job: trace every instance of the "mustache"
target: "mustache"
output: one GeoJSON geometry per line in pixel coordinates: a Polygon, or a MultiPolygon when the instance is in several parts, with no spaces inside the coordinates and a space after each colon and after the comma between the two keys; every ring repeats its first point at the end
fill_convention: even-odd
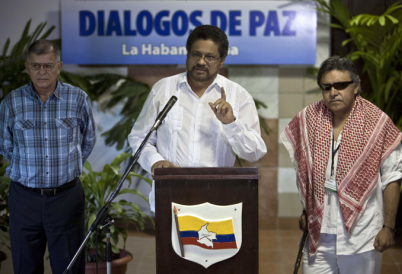
{"type": "Polygon", "coordinates": [[[331,99],[330,98],[329,103],[336,101],[338,101],[342,102],[342,100],[337,98],[333,98],[335,99],[331,99]]]}
{"type": "Polygon", "coordinates": [[[197,65],[193,67],[192,70],[194,71],[196,69],[202,69],[208,71],[208,70],[206,66],[197,65]]]}

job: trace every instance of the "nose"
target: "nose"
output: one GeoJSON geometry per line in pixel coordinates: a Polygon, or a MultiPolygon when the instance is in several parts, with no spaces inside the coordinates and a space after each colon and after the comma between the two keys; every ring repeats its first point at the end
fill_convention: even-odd
{"type": "Polygon", "coordinates": [[[330,93],[331,97],[335,97],[338,93],[338,89],[337,91],[334,87],[332,87],[330,93]]]}
{"type": "Polygon", "coordinates": [[[44,74],[42,73],[46,73],[46,71],[43,64],[42,66],[41,64],[39,71],[39,73],[44,74]]]}
{"type": "Polygon", "coordinates": [[[205,56],[200,56],[202,57],[198,59],[200,60],[197,61],[197,64],[204,65],[206,65],[205,58],[205,56]]]}

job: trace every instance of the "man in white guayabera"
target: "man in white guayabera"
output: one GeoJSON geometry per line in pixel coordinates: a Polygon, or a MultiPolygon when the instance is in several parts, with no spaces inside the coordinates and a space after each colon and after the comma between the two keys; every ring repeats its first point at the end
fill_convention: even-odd
{"type": "MultiPolygon", "coordinates": [[[[140,165],[147,171],[153,174],[155,168],[172,167],[233,167],[236,155],[243,159],[253,162],[259,160],[267,151],[266,146],[261,137],[259,119],[253,99],[247,91],[239,85],[218,74],[223,65],[228,52],[229,45],[226,34],[216,26],[202,25],[194,29],[189,36],[186,45],[188,53],[186,63],[187,71],[174,76],[162,79],[154,85],[136,122],[129,136],[129,144],[135,152],[153,125],[156,118],[171,96],[176,96],[178,100],[167,116],[164,123],[152,137],[145,147],[139,159],[140,165]]],[[[155,196],[153,187],[150,197],[151,210],[155,211],[155,196]]]]}

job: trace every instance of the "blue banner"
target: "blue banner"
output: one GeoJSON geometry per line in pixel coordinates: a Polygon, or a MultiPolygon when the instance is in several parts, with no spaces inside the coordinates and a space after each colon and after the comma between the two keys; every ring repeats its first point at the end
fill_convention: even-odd
{"type": "Polygon", "coordinates": [[[314,65],[316,58],[316,36],[317,20],[315,2],[306,2],[276,1],[270,2],[258,1],[116,1],[61,1],[62,18],[62,58],[64,63],[71,64],[185,64],[187,52],[185,46],[188,35],[197,25],[208,24],[217,26],[226,32],[229,42],[229,54],[224,63],[229,64],[285,64],[314,65]]]}

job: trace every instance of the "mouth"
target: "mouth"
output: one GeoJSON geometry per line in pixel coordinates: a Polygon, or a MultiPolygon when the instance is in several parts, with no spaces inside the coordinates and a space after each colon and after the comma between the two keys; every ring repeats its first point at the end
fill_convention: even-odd
{"type": "Polygon", "coordinates": [[[193,70],[197,72],[207,72],[207,69],[205,68],[195,67],[193,70]]]}

